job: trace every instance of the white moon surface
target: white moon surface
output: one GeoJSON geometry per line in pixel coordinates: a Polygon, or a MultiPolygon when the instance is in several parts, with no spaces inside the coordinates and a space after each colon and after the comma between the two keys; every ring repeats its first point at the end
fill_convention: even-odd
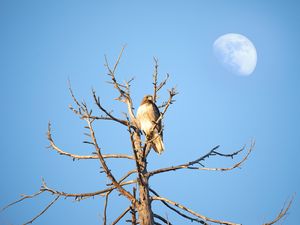
{"type": "Polygon", "coordinates": [[[240,34],[233,33],[229,33],[219,37],[214,43],[213,46],[214,53],[218,61],[227,69],[235,74],[244,76],[248,76],[252,74],[255,69],[257,62],[257,54],[256,49],[252,42],[247,38],[240,34]]]}

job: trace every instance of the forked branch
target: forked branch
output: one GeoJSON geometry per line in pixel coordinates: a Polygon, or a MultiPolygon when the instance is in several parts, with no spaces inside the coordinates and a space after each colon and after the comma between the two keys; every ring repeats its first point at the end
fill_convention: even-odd
{"type": "Polygon", "coordinates": [[[234,169],[239,167],[245,162],[252,151],[256,142],[253,141],[248,149],[247,153],[242,160],[235,164],[231,167],[227,168],[206,168],[201,162],[210,157],[211,156],[216,156],[216,155],[224,157],[229,157],[233,158],[236,154],[237,155],[243,151],[245,147],[237,151],[230,154],[223,154],[216,151],[219,147],[220,146],[215,147],[206,154],[195,160],[187,163],[176,166],[172,166],[165,168],[154,170],[149,172],[147,175],[152,176],[156,174],[183,169],[192,169],[201,170],[222,171],[226,171],[234,169]],[[201,166],[193,166],[197,164],[201,166]]]}
{"type": "Polygon", "coordinates": [[[115,73],[119,64],[121,58],[124,50],[125,48],[125,46],[124,46],[121,51],[119,55],[117,60],[114,65],[112,69],[110,66],[107,58],[105,55],[105,62],[106,60],[105,67],[107,68],[108,72],[108,74],[111,78],[111,82],[108,82],[114,85],[113,86],[119,93],[119,97],[116,98],[116,100],[118,100],[127,104],[127,106],[131,121],[137,128],[136,121],[133,110],[134,109],[132,101],[130,94],[130,83],[134,80],[133,78],[128,81],[125,82],[125,84],[122,84],[118,82],[115,76],[115,73]]]}

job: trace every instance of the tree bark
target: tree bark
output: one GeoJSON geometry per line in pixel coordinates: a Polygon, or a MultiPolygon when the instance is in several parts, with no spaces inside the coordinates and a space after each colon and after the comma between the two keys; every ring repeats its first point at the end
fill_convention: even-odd
{"type": "Polygon", "coordinates": [[[147,174],[147,163],[145,153],[144,154],[143,149],[141,146],[141,139],[139,134],[138,131],[135,131],[133,136],[134,138],[134,146],[136,153],[136,159],[138,170],[139,175],[138,180],[139,200],[137,204],[138,217],[139,225],[154,225],[154,220],[152,211],[151,206],[151,201],[149,193],[149,178],[147,174]]]}
{"type": "Polygon", "coordinates": [[[139,220],[140,225],[153,225],[154,223],[153,215],[151,207],[151,200],[149,194],[148,178],[145,177],[142,182],[139,183],[139,205],[137,209],[138,210],[139,220]]]}

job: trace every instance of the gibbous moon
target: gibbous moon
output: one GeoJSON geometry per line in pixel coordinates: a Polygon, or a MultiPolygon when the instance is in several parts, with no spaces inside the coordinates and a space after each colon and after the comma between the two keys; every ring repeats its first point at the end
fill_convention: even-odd
{"type": "Polygon", "coordinates": [[[255,69],[257,61],[257,55],[256,48],[250,40],[244,36],[240,34],[233,33],[229,33],[219,37],[214,43],[213,46],[214,53],[218,61],[227,69],[235,74],[244,76],[248,76],[252,74],[255,69]]]}

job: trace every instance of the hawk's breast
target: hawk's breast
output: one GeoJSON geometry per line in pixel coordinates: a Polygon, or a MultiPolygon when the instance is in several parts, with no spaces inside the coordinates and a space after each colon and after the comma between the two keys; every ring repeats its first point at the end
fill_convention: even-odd
{"type": "Polygon", "coordinates": [[[151,130],[152,129],[154,124],[152,118],[150,117],[151,113],[149,112],[153,111],[151,104],[143,104],[138,108],[137,113],[137,118],[140,124],[140,129],[146,133],[147,134],[149,134],[151,130]]]}

